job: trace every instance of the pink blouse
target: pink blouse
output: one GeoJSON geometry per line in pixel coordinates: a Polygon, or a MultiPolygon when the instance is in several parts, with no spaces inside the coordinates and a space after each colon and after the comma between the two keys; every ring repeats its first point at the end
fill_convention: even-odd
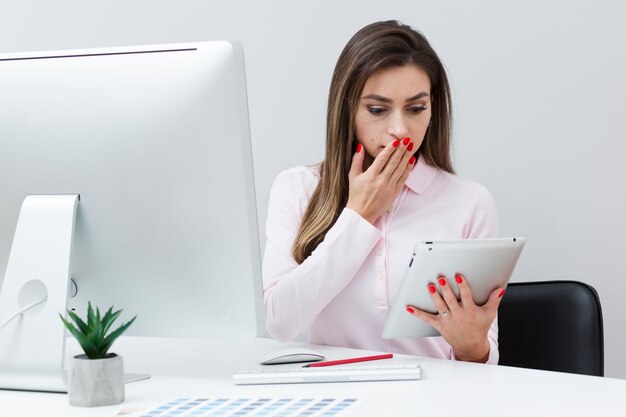
{"type": "MultiPolygon", "coordinates": [[[[274,181],[270,194],[266,230],[267,239],[263,264],[264,298],[268,332],[279,341],[291,341],[301,332],[310,343],[451,359],[453,355],[450,345],[441,337],[389,340],[381,337],[386,318],[393,303],[416,242],[422,240],[497,237],[497,215],[494,201],[488,190],[479,184],[430,166],[419,159],[391,209],[372,225],[351,209],[345,208],[322,242],[301,265],[292,258],[292,246],[307,204],[319,180],[319,167],[298,166],[281,172],[274,181]]],[[[490,355],[488,363],[498,363],[497,322],[496,318],[489,331],[490,355]]]]}

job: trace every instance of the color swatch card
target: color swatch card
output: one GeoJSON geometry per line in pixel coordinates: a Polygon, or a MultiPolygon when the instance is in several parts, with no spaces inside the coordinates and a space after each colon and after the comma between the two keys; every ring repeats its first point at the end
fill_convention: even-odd
{"type": "Polygon", "coordinates": [[[122,410],[118,416],[137,417],[293,417],[297,416],[316,417],[340,417],[351,413],[365,398],[317,398],[309,397],[304,398],[217,398],[213,399],[205,398],[181,398],[164,403],[155,407],[138,410],[129,413],[122,410]]]}

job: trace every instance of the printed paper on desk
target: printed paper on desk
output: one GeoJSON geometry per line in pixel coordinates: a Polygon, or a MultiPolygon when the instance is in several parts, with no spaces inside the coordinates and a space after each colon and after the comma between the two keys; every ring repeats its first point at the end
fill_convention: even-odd
{"type": "Polygon", "coordinates": [[[180,398],[154,406],[143,408],[124,408],[118,412],[117,417],[241,417],[294,417],[304,415],[311,417],[340,417],[351,413],[366,399],[355,397],[350,398],[310,397],[296,398],[292,397],[288,398],[229,398],[219,397],[217,398],[180,398]]]}

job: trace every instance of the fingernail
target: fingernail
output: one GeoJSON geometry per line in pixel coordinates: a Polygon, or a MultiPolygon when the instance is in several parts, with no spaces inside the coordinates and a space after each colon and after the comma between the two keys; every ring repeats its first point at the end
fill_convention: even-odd
{"type": "Polygon", "coordinates": [[[463,279],[461,275],[459,274],[458,273],[455,277],[457,283],[462,283],[463,279]]]}
{"type": "Polygon", "coordinates": [[[409,161],[409,164],[414,164],[415,162],[415,158],[416,157],[412,156],[409,161]]]}
{"type": "Polygon", "coordinates": [[[442,278],[441,277],[438,281],[440,285],[441,286],[445,286],[446,284],[446,280],[442,278]]]}
{"type": "Polygon", "coordinates": [[[411,143],[407,146],[409,147],[407,148],[409,152],[412,151],[413,147],[413,143],[411,143]]]}
{"type": "Polygon", "coordinates": [[[393,143],[393,147],[397,147],[399,145],[400,141],[399,139],[395,140],[393,143]]]}
{"type": "Polygon", "coordinates": [[[410,307],[407,307],[406,310],[411,314],[415,313],[414,312],[414,309],[410,307]]]}
{"type": "Polygon", "coordinates": [[[433,284],[429,284],[428,288],[430,293],[433,294],[436,292],[436,288],[433,284]]]}
{"type": "Polygon", "coordinates": [[[409,136],[408,138],[407,136],[405,139],[404,137],[403,144],[405,145],[409,144],[410,140],[409,136]]]}
{"type": "Polygon", "coordinates": [[[360,152],[362,149],[362,144],[359,143],[357,146],[356,151],[356,153],[360,153],[360,152]]]}
{"type": "Polygon", "coordinates": [[[505,293],[505,289],[504,289],[500,292],[499,297],[501,298],[505,293]]]}

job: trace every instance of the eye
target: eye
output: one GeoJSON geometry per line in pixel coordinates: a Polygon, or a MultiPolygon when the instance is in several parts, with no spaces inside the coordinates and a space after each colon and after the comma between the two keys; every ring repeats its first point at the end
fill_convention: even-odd
{"type": "Polygon", "coordinates": [[[408,112],[414,114],[419,114],[423,111],[427,109],[427,107],[423,106],[412,106],[407,109],[408,112]]]}
{"type": "Polygon", "coordinates": [[[370,113],[375,115],[379,115],[387,111],[385,108],[381,107],[372,106],[368,106],[367,109],[370,113]]]}

